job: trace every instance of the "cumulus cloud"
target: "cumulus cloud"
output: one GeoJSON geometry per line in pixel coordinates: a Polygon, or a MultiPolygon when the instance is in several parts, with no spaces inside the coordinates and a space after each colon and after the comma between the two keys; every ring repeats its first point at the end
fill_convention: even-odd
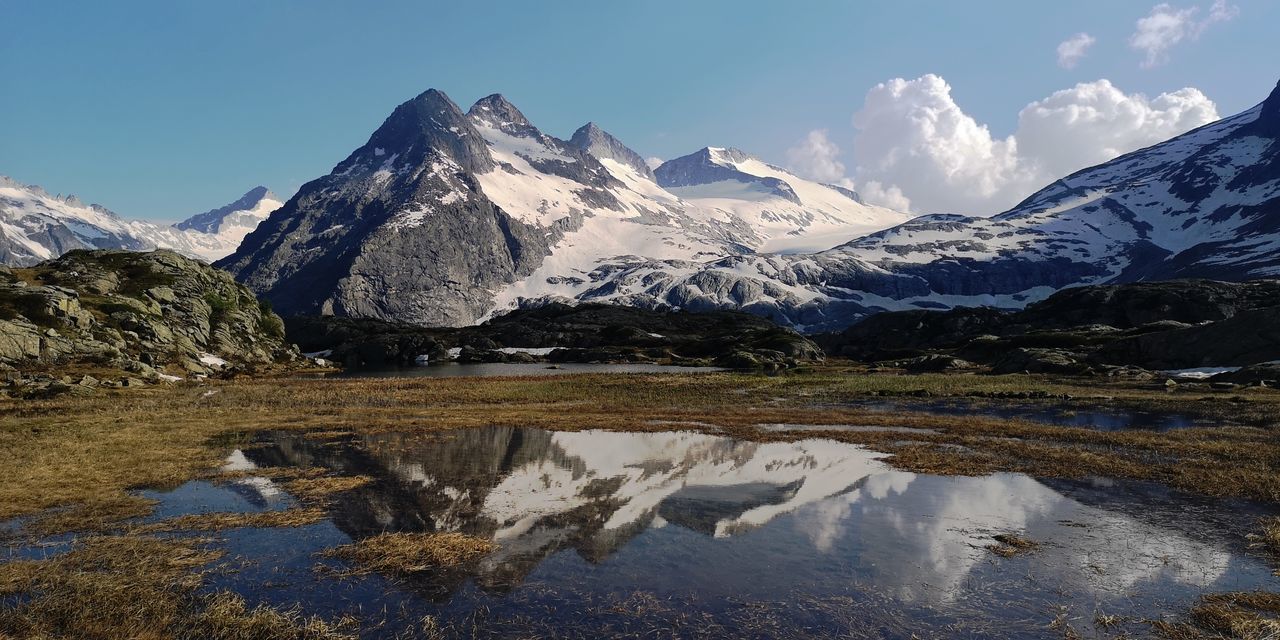
{"type": "MultiPolygon", "coordinates": [[[[1080,84],[1029,104],[1019,112],[1017,131],[1008,137],[994,136],[988,128],[964,112],[951,96],[951,87],[940,76],[928,75],[913,80],[893,79],[869,90],[862,108],[854,115],[853,180],[866,201],[919,213],[950,212],[987,216],[1009,208],[1038,188],[1072,172],[1174,136],[1219,118],[1214,103],[1198,90],[1187,88],[1150,99],[1140,94],[1126,94],[1106,80],[1080,84]]],[[[812,134],[795,147],[805,148],[812,134]]]]}
{"type": "Polygon", "coordinates": [[[660,165],[664,163],[664,160],[656,156],[652,156],[645,159],[645,163],[652,169],[657,169],[660,165]]]}
{"type": "MultiPolygon", "coordinates": [[[[913,210],[932,212],[963,212],[984,210],[994,202],[1006,203],[1011,184],[1023,191],[1030,180],[1018,163],[1015,137],[999,138],[960,109],[951,97],[949,85],[939,76],[927,75],[911,81],[898,78],[877,85],[868,92],[863,107],[852,118],[858,132],[854,141],[855,181],[860,184],[876,183],[883,194],[895,188],[909,200],[913,210]]],[[[878,199],[867,193],[868,200],[876,203],[878,199]]]]}
{"type": "Polygon", "coordinates": [[[1057,55],[1058,65],[1065,69],[1073,69],[1086,54],[1089,48],[1096,42],[1095,38],[1087,33],[1082,32],[1074,35],[1059,44],[1057,48],[1057,55]]]}
{"type": "Polygon", "coordinates": [[[1144,58],[1140,64],[1143,69],[1161,65],[1168,61],[1170,50],[1181,42],[1198,39],[1207,28],[1216,23],[1228,21],[1238,16],[1239,8],[1222,0],[1215,0],[1204,19],[1199,19],[1200,7],[1176,8],[1166,3],[1156,5],[1147,16],[1137,20],[1135,31],[1130,37],[1129,42],[1131,48],[1143,54],[1144,58]]]}
{"type": "Polygon", "coordinates": [[[809,131],[808,135],[794,146],[787,150],[787,156],[790,168],[801,175],[823,182],[830,183],[839,182],[845,178],[845,166],[838,158],[841,150],[829,137],[827,129],[809,131]]]}
{"type": "Polygon", "coordinates": [[[1219,118],[1215,104],[1198,89],[1186,88],[1160,95],[1150,100],[1141,94],[1126,94],[1104,79],[1059,91],[1044,99],[1030,103],[1020,112],[1017,134],[1018,151],[1024,163],[1033,163],[1033,173],[1042,177],[1057,177],[1106,161],[1122,154],[1175,136],[1219,118]]]}

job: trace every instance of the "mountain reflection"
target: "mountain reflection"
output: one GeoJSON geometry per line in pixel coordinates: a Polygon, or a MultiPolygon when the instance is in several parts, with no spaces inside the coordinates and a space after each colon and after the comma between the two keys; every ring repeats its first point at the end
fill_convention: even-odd
{"type": "Polygon", "coordinates": [[[516,587],[555,552],[571,549],[591,564],[602,562],[650,530],[673,526],[692,533],[679,544],[699,546],[692,562],[723,563],[724,540],[743,547],[742,568],[685,566],[682,571],[723,572],[726,582],[741,580],[744,588],[821,575],[825,589],[836,583],[866,583],[902,602],[953,604],[966,589],[982,588],[983,581],[1003,580],[1001,589],[1016,589],[1028,579],[1042,580],[1053,589],[1124,598],[1137,586],[1206,588],[1222,578],[1236,559],[1229,551],[1182,536],[1175,527],[1083,504],[1023,475],[1001,474],[977,478],[923,476],[892,470],[875,451],[827,440],[758,443],[696,433],[555,432],[498,427],[422,435],[381,434],[327,443],[288,433],[273,434],[267,445],[244,452],[255,465],[318,466],[375,477],[374,482],[340,497],[330,510],[335,525],[354,539],[387,531],[458,531],[495,540],[501,545],[468,576],[434,576],[428,590],[437,598],[453,593],[468,577],[487,590],[505,591],[516,587]],[[1034,569],[1016,579],[994,573],[1000,566],[984,548],[996,533],[1015,532],[1045,543],[1033,556],[1034,569]],[[785,551],[787,571],[765,576],[750,566],[785,551]]]}

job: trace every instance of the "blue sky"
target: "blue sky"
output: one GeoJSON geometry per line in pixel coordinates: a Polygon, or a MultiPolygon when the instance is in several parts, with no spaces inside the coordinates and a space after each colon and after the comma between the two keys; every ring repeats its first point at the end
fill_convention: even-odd
{"type": "MultiPolygon", "coordinates": [[[[1129,45],[1136,21],[1152,12],[1152,1],[994,2],[500,2],[473,3],[276,1],[240,2],[53,2],[46,0],[0,0],[0,13],[9,25],[0,41],[0,174],[99,202],[128,217],[174,220],[230,201],[260,182],[288,196],[304,181],[322,175],[365,139],[395,105],[430,87],[442,89],[463,107],[489,93],[502,92],[545,132],[563,137],[591,119],[644,155],[671,158],[707,145],[737,146],[773,162],[786,163],[788,150],[811,130],[825,129],[849,167],[856,134],[851,119],[873,86],[890,79],[936,74],[948,82],[955,104],[998,138],[1014,133],[1022,107],[1072,85],[1107,78],[1123,92],[1152,96],[1189,86],[1201,90],[1225,116],[1261,101],[1280,79],[1275,38],[1280,31],[1280,2],[1235,0],[1236,17],[1206,27],[1169,49],[1164,64],[1141,69],[1143,55],[1129,45]],[[1081,31],[1096,41],[1072,70],[1058,66],[1057,44],[1081,31]]],[[[1198,6],[1198,19],[1208,19],[1211,0],[1172,1],[1173,9],[1198,6]]]]}

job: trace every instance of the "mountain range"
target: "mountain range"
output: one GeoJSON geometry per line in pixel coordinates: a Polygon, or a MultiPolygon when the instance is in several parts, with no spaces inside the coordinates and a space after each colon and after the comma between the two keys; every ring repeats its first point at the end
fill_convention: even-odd
{"type": "Polygon", "coordinates": [[[397,107],[364,145],[282,204],[260,186],[233,203],[170,226],[124,220],[108,210],[5,180],[0,183],[0,262],[26,265],[77,247],[140,249],[163,247],[211,260],[268,299],[285,315],[333,314],[442,326],[468,326],[513,309],[555,302],[599,302],[659,309],[743,309],[805,331],[838,330],[878,311],[976,306],[1020,308],[1065,287],[1187,277],[1239,280],[1280,276],[1280,91],[1279,86],[1264,102],[1247,111],[1057,180],[1008,211],[987,218],[940,214],[917,217],[865,203],[852,189],[807,180],[737,149],[710,147],[654,166],[593,122],[563,140],[542,132],[502,95],[489,95],[464,111],[440,91],[429,90],[397,107]]]}
{"type": "MultiPolygon", "coordinates": [[[[907,220],[906,214],[865,204],[850,190],[807,181],[737,150],[709,148],[650,170],[640,156],[594,124],[586,124],[565,141],[543,133],[501,95],[486,96],[465,112],[440,91],[430,90],[399,106],[362,146],[323,177],[306,184],[281,209],[247,237],[235,254],[217,263],[266,296],[285,314],[333,314],[393,319],[428,325],[467,325],[506,310],[550,300],[608,300],[621,272],[664,265],[691,272],[710,261],[766,251],[812,251],[907,220]]],[[[651,300],[652,305],[678,302],[651,300]]]]}
{"type": "Polygon", "coordinates": [[[100,205],[83,203],[73,196],[53,195],[36,186],[26,185],[0,175],[0,265],[27,266],[59,256],[72,249],[118,249],[143,251],[161,248],[170,249],[197,259],[212,261],[230,254],[240,243],[244,236],[281,204],[278,198],[264,187],[255,187],[232,204],[197,215],[174,225],[168,225],[125,219],[100,205]]]}
{"type": "Polygon", "coordinates": [[[469,325],[510,309],[556,301],[613,303],[652,308],[743,309],[807,331],[836,329],[883,310],[977,306],[1019,308],[1068,286],[1186,277],[1234,280],[1280,275],[1280,145],[1280,88],[1250,110],[1057,180],[1006,212],[987,218],[946,215],[916,217],[864,203],[853,190],[809,181],[736,149],[709,147],[651,169],[633,150],[591,122],[564,140],[543,133],[500,94],[483,98],[465,112],[440,91],[430,90],[399,106],[368,141],[328,174],[307,184],[219,264],[272,300],[284,314],[334,314],[392,319],[430,325],[469,325]]]}

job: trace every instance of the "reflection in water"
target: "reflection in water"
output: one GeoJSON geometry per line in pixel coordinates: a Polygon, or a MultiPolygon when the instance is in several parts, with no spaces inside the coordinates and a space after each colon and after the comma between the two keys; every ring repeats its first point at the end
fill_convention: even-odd
{"type": "MultiPolygon", "coordinates": [[[[1107,493],[1119,497],[1103,502],[1095,485],[1078,501],[1068,485],[1056,490],[1024,475],[1002,474],[976,478],[923,476],[891,470],[875,451],[818,438],[785,443],[755,443],[696,433],[553,432],[512,428],[486,428],[433,436],[373,435],[333,443],[282,432],[244,453],[253,464],[318,466],[375,477],[376,481],[341,497],[330,510],[335,531],[320,536],[327,545],[388,531],[459,531],[496,540],[501,547],[466,575],[434,575],[397,588],[402,607],[449,620],[468,619],[477,609],[514,619],[550,607],[582,625],[587,599],[644,591],[720,621],[738,615],[734,602],[835,598],[877,602],[875,615],[864,610],[841,623],[800,618],[774,623],[838,631],[890,610],[904,622],[881,633],[892,638],[923,627],[991,629],[992,621],[1003,620],[998,636],[1035,637],[1063,604],[1090,620],[1097,609],[1148,616],[1177,610],[1201,592],[1276,585],[1267,567],[1228,542],[1187,535],[1186,498],[1147,505],[1140,490],[1107,493]],[[1037,552],[1017,558],[997,558],[985,549],[993,534],[1014,532],[1042,543],[1037,552]]],[[[260,596],[340,610],[385,604],[388,594],[323,587],[260,596]]],[[[269,555],[273,543],[258,535],[242,556],[269,555]]],[[[251,591],[247,580],[232,586],[251,591]]]]}

